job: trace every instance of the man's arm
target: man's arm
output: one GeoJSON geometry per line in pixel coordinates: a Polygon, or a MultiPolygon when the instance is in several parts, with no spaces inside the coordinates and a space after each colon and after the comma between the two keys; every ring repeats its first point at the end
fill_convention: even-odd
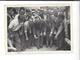
{"type": "Polygon", "coordinates": [[[14,26],[14,21],[12,20],[9,25],[8,28],[8,29],[12,29],[14,26]]]}
{"type": "Polygon", "coordinates": [[[24,28],[26,39],[27,41],[28,39],[27,31],[29,26],[28,21],[27,20],[24,24],[24,28]]]}
{"type": "Polygon", "coordinates": [[[50,34],[50,36],[52,36],[54,29],[54,27],[52,27],[50,34]]]}
{"type": "Polygon", "coordinates": [[[62,23],[59,28],[57,34],[56,32],[55,38],[57,38],[61,32],[63,28],[62,23]]]}

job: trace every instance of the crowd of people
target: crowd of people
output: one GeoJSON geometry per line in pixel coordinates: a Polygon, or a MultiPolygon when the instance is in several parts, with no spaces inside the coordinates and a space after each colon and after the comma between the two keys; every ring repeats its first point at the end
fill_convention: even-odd
{"type": "Polygon", "coordinates": [[[43,46],[46,46],[46,48],[48,47],[52,48],[54,44],[57,48],[58,47],[56,50],[70,50],[71,47],[69,43],[66,42],[68,41],[70,41],[70,21],[69,23],[70,17],[68,15],[69,12],[65,10],[67,10],[67,7],[64,7],[64,9],[60,10],[61,7],[60,7],[53,9],[47,8],[41,9],[43,8],[38,9],[34,8],[30,9],[32,8],[20,7],[8,7],[7,10],[7,26],[8,30],[7,28],[8,36],[8,50],[9,52],[11,48],[12,49],[16,51],[24,51],[26,49],[30,49],[35,46],[38,49],[43,48],[43,46]],[[69,39],[66,41],[65,38],[69,39]],[[64,27],[68,26],[67,27],[67,28],[64,27]]]}

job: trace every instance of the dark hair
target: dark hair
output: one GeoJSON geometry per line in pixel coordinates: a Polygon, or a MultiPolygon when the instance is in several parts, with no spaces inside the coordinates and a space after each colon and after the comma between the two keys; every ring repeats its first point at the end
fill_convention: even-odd
{"type": "Polygon", "coordinates": [[[14,9],[12,7],[8,7],[7,10],[8,13],[11,9],[14,9]]]}
{"type": "Polygon", "coordinates": [[[24,6],[23,8],[22,6],[19,11],[24,10],[25,10],[24,6]]]}
{"type": "Polygon", "coordinates": [[[28,9],[26,9],[26,12],[32,12],[28,9]]]}
{"type": "Polygon", "coordinates": [[[62,14],[57,15],[60,16],[58,17],[64,20],[64,15],[62,14]]]}
{"type": "Polygon", "coordinates": [[[13,12],[14,15],[16,15],[17,14],[16,8],[12,8],[12,7],[7,8],[7,13],[11,14],[10,13],[13,12]],[[12,11],[10,12],[10,11],[12,11]],[[10,12],[10,13],[9,13],[10,12]]]}
{"type": "Polygon", "coordinates": [[[17,14],[17,12],[15,8],[13,8],[14,14],[17,14]]]}
{"type": "Polygon", "coordinates": [[[8,11],[12,9],[12,7],[8,7],[7,10],[8,11]]]}

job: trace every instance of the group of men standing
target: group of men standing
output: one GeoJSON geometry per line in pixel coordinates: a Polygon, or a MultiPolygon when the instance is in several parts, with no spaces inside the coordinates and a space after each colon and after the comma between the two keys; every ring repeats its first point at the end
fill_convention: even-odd
{"type": "Polygon", "coordinates": [[[70,48],[70,46],[68,46],[66,47],[67,44],[65,40],[65,32],[64,23],[65,15],[64,17],[64,12],[59,12],[55,11],[54,13],[45,11],[44,10],[40,10],[36,11],[35,9],[29,10],[31,9],[26,9],[23,7],[19,8],[18,12],[17,13],[15,9],[10,9],[8,10],[12,10],[8,12],[8,17],[7,15],[8,23],[8,46],[18,51],[22,51],[26,49],[27,48],[33,48],[31,47],[36,46],[38,50],[39,49],[44,47],[42,46],[51,47],[49,48],[53,47],[54,44],[55,46],[59,48],[56,50],[67,50],[65,49],[69,50],[70,48]]]}

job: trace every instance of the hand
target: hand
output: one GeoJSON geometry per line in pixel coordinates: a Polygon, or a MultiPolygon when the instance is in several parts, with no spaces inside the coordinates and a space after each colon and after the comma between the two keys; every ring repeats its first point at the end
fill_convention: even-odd
{"type": "Polygon", "coordinates": [[[42,34],[41,32],[40,36],[44,35],[42,34]]]}
{"type": "Polygon", "coordinates": [[[26,39],[27,40],[29,40],[27,36],[26,39]]]}
{"type": "Polygon", "coordinates": [[[52,35],[53,34],[48,35],[51,37],[52,35]]]}
{"type": "Polygon", "coordinates": [[[53,38],[56,40],[57,39],[57,35],[53,38]]]}
{"type": "Polygon", "coordinates": [[[44,33],[44,37],[46,35],[45,31],[44,33]]]}
{"type": "Polygon", "coordinates": [[[19,24],[22,25],[23,25],[23,21],[22,23],[19,24]]]}
{"type": "Polygon", "coordinates": [[[71,41],[67,38],[65,38],[65,41],[70,45],[71,45],[71,41]]]}
{"type": "Polygon", "coordinates": [[[51,37],[53,33],[51,30],[49,37],[50,36],[51,37]]]}
{"type": "Polygon", "coordinates": [[[39,39],[38,38],[35,34],[34,37],[35,39],[39,39]]]}

